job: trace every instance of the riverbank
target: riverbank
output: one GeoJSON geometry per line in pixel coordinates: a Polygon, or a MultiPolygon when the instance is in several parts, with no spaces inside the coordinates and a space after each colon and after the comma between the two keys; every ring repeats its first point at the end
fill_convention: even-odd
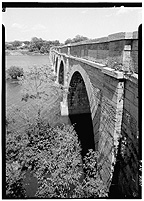
{"type": "Polygon", "coordinates": [[[23,56],[30,55],[28,56],[42,55],[47,55],[50,53],[46,53],[34,52],[29,52],[29,50],[25,49],[23,50],[5,50],[5,55],[8,56],[23,56]]]}

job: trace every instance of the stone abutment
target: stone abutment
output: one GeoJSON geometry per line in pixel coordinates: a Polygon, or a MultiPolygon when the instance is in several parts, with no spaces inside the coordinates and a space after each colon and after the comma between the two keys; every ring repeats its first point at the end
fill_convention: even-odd
{"type": "Polygon", "coordinates": [[[62,115],[69,115],[69,117],[77,119],[81,117],[82,121],[80,124],[82,130],[85,123],[86,125],[86,120],[82,118],[83,113],[88,116],[85,118],[90,120],[91,124],[90,132],[87,128],[80,137],[80,139],[84,153],[90,148],[91,148],[99,152],[99,158],[98,162],[102,165],[98,172],[109,189],[112,183],[125,198],[138,197],[139,193],[139,157],[138,142],[139,138],[138,127],[138,36],[137,32],[127,33],[121,32],[123,33],[114,34],[107,37],[94,40],[67,45],[59,47],[51,48],[51,60],[53,64],[53,69],[57,78],[56,82],[64,86],[65,90],[63,96],[63,100],[60,105],[62,115]]]}

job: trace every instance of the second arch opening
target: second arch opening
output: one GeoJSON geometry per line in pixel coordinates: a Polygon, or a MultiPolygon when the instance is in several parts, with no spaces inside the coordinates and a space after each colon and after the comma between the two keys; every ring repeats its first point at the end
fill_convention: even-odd
{"type": "Polygon", "coordinates": [[[75,129],[78,135],[79,140],[81,144],[82,151],[81,153],[83,158],[85,156],[89,149],[91,149],[95,150],[94,135],[93,131],[93,127],[91,115],[90,105],[87,93],[85,84],[83,79],[81,75],[77,70],[73,75],[70,82],[68,98],[68,105],[69,117],[72,124],[75,124],[75,129]]]}

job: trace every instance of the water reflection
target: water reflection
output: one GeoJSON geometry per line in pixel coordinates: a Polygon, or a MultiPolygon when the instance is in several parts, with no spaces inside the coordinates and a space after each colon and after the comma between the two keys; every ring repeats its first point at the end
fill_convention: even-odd
{"type": "Polygon", "coordinates": [[[6,102],[7,106],[9,106],[13,104],[18,104],[18,106],[21,102],[21,92],[22,86],[17,82],[19,81],[16,81],[9,79],[7,80],[6,81],[6,102]]]}

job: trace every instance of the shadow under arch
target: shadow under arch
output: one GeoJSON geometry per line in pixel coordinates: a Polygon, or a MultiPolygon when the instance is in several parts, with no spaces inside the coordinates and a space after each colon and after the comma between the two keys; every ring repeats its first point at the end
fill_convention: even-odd
{"type": "Polygon", "coordinates": [[[58,80],[59,84],[64,85],[64,64],[62,60],[60,63],[59,71],[58,78],[58,80]]]}
{"type": "Polygon", "coordinates": [[[55,63],[55,55],[52,55],[53,66],[55,63]]]}
{"type": "Polygon", "coordinates": [[[67,99],[68,101],[68,108],[69,116],[71,123],[75,125],[75,129],[78,135],[79,140],[81,144],[82,151],[81,153],[83,158],[85,156],[89,149],[91,149],[95,150],[94,136],[93,129],[93,125],[92,121],[90,105],[86,88],[83,78],[80,73],[81,72],[75,71],[71,78],[71,80],[69,86],[69,91],[67,99]]]}
{"type": "Polygon", "coordinates": [[[58,60],[58,56],[56,59],[55,69],[55,73],[57,73],[58,60]]]}

